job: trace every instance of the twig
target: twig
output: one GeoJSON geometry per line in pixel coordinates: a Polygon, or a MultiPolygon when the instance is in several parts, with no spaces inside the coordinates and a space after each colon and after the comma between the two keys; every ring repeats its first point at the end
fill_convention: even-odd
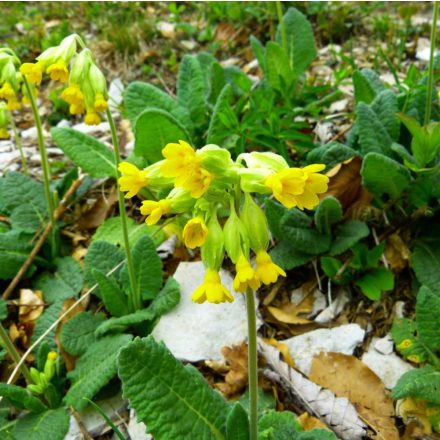
{"type": "Polygon", "coordinates": [[[73,416],[78,424],[80,430],[83,436],[86,440],[93,440],[93,438],[89,433],[82,422],[79,414],[75,411],[73,407],[71,407],[69,408],[73,416]]]}
{"type": "Polygon", "coordinates": [[[352,127],[353,126],[349,125],[343,129],[336,134],[336,135],[331,138],[329,142],[333,142],[336,141],[345,135],[352,127]]]}
{"type": "MultiPolygon", "coordinates": [[[[24,263],[14,278],[4,292],[2,296],[4,300],[8,299],[11,294],[29,268],[38,253],[48,237],[52,229],[52,222],[49,222],[46,227],[42,234],[24,263]]],[[[80,185],[82,183],[83,177],[80,177],[72,183],[71,187],[69,188],[60,204],[55,211],[54,216],[55,221],[59,219],[64,213],[67,208],[69,199],[80,185]]]]}

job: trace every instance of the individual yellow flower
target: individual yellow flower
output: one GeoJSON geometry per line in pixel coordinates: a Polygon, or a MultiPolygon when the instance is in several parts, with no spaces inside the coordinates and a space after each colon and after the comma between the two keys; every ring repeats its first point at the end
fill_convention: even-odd
{"type": "Polygon", "coordinates": [[[202,246],[205,242],[208,235],[208,229],[204,221],[201,217],[194,217],[187,222],[183,230],[183,237],[185,246],[191,249],[202,246]]]}
{"type": "Polygon", "coordinates": [[[263,250],[259,250],[256,255],[256,267],[255,274],[257,279],[266,285],[276,282],[280,275],[284,277],[286,276],[286,274],[283,269],[282,269],[274,263],[268,253],[263,250]]]}
{"type": "Polygon", "coordinates": [[[304,188],[304,192],[296,197],[296,202],[299,209],[303,210],[304,208],[309,209],[315,208],[319,203],[319,198],[316,194],[321,194],[327,192],[329,179],[326,175],[319,174],[320,171],[324,170],[325,165],[319,164],[313,164],[302,169],[306,178],[304,188]]]}
{"type": "Polygon", "coordinates": [[[11,111],[15,110],[19,110],[21,107],[21,103],[16,99],[12,99],[7,101],[7,110],[11,111]]]}
{"type": "Polygon", "coordinates": [[[10,83],[6,82],[5,82],[3,86],[0,89],[0,99],[9,100],[16,98],[16,94],[10,83]]]}
{"type": "Polygon", "coordinates": [[[72,104],[69,106],[69,110],[70,114],[75,115],[79,115],[84,113],[85,112],[85,108],[83,104],[72,104]]]}
{"type": "Polygon", "coordinates": [[[61,98],[71,105],[84,105],[84,97],[79,85],[77,84],[73,84],[63,90],[61,94],[61,98]]]}
{"type": "Polygon", "coordinates": [[[206,301],[217,304],[224,302],[233,302],[233,297],[229,291],[226,287],[222,285],[221,280],[219,274],[216,270],[212,269],[207,269],[202,285],[197,288],[194,292],[192,296],[192,300],[197,303],[202,303],[206,301]]]}
{"type": "Polygon", "coordinates": [[[67,82],[69,77],[69,72],[66,63],[63,59],[60,59],[46,68],[48,69],[46,70],[47,74],[49,74],[51,79],[55,81],[59,81],[63,83],[67,82]]]}
{"type": "Polygon", "coordinates": [[[7,139],[11,136],[10,135],[7,129],[5,128],[0,128],[0,139],[7,139]]]}
{"type": "Polygon", "coordinates": [[[35,63],[24,63],[20,66],[19,70],[26,78],[31,84],[39,85],[41,83],[44,69],[44,64],[40,62],[35,63]]]}
{"type": "Polygon", "coordinates": [[[143,187],[147,186],[149,181],[146,170],[140,170],[134,165],[130,163],[126,162],[121,162],[118,167],[119,172],[123,175],[118,179],[118,181],[122,192],[127,192],[124,198],[130,198],[135,196],[143,187]]]}
{"type": "Polygon", "coordinates": [[[306,177],[300,168],[287,168],[275,174],[270,175],[265,181],[265,185],[272,190],[274,197],[286,207],[291,208],[297,206],[297,196],[303,193],[305,184],[306,177]]]}
{"type": "Polygon", "coordinates": [[[161,170],[166,177],[172,177],[176,178],[176,186],[183,186],[182,184],[194,170],[198,170],[198,159],[195,151],[186,141],[179,140],[179,143],[168,143],[162,151],[162,153],[166,160],[162,163],[161,170]]]}
{"type": "Polygon", "coordinates": [[[236,276],[234,279],[233,286],[235,291],[244,293],[250,287],[254,292],[259,288],[261,284],[260,280],[256,277],[256,273],[250,263],[243,254],[239,258],[236,264],[236,276]]]}
{"type": "Polygon", "coordinates": [[[52,351],[48,353],[47,358],[47,359],[51,361],[55,361],[57,358],[57,353],[54,351],[52,351]]]}
{"type": "Polygon", "coordinates": [[[84,119],[84,121],[86,125],[97,125],[101,122],[101,118],[97,113],[93,111],[88,111],[84,119]]]}
{"type": "Polygon", "coordinates": [[[99,112],[104,112],[108,107],[108,102],[105,100],[103,95],[101,94],[96,94],[94,102],[94,106],[96,111],[99,112]]]}
{"type": "Polygon", "coordinates": [[[140,211],[142,215],[147,215],[146,222],[149,225],[154,225],[160,220],[162,216],[170,212],[171,208],[171,201],[166,199],[157,201],[147,200],[142,202],[142,207],[141,205],[140,211]]]}
{"type": "Polygon", "coordinates": [[[182,187],[190,191],[193,198],[200,198],[208,189],[214,177],[212,173],[202,168],[200,168],[191,174],[183,181],[181,185],[176,185],[182,187]]]}

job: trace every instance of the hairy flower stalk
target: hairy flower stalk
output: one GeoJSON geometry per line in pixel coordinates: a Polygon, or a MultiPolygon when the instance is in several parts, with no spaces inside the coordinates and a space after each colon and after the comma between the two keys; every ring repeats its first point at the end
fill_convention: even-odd
{"type": "Polygon", "coordinates": [[[326,167],[319,164],[310,165],[303,168],[291,168],[281,156],[271,153],[256,153],[242,154],[234,163],[228,151],[215,145],[209,145],[197,150],[182,139],[175,143],[166,144],[162,152],[165,159],[142,170],[127,162],[121,163],[119,167],[122,175],[119,180],[121,190],[125,192],[127,197],[132,197],[146,189],[156,200],[143,200],[140,210],[149,225],[157,223],[165,218],[177,225],[182,223],[180,217],[185,219],[182,236],[186,246],[191,249],[199,248],[206,272],[203,282],[193,293],[192,300],[197,303],[210,302],[215,304],[234,301],[234,295],[221,283],[220,270],[226,256],[235,264],[236,272],[233,284],[234,291],[246,294],[249,342],[249,376],[251,439],[257,439],[257,348],[256,315],[254,293],[262,285],[268,285],[277,281],[280,276],[286,277],[284,270],[273,262],[268,252],[270,237],[266,215],[253,197],[257,194],[272,196],[287,208],[312,209],[320,203],[318,195],[327,191],[328,177],[319,173],[326,167]]]}

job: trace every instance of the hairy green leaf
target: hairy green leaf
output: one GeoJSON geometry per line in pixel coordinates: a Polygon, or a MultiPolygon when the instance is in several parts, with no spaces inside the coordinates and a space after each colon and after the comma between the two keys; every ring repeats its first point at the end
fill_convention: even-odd
{"type": "Polygon", "coordinates": [[[231,108],[232,90],[231,85],[226,84],[220,93],[216,102],[209,126],[207,139],[207,143],[220,144],[226,136],[230,135],[229,131],[238,125],[237,119],[231,108]]]}
{"type": "Polygon", "coordinates": [[[440,329],[438,325],[438,318],[440,315],[440,296],[433,293],[430,289],[423,285],[417,295],[416,312],[416,319],[418,335],[422,343],[432,351],[437,352],[440,348],[440,329]]]}
{"type": "Polygon", "coordinates": [[[348,250],[352,246],[362,239],[369,235],[369,229],[366,223],[356,220],[352,220],[340,225],[336,228],[335,237],[330,249],[330,255],[333,256],[339,255],[348,250]]]}
{"type": "Polygon", "coordinates": [[[364,75],[359,70],[355,70],[352,77],[354,89],[355,101],[356,105],[360,102],[366,102],[364,103],[369,104],[375,99],[376,93],[370,83],[364,75]]]}
{"type": "Polygon", "coordinates": [[[135,142],[134,153],[144,158],[150,163],[154,163],[163,159],[162,152],[163,148],[169,143],[175,143],[181,140],[190,142],[190,137],[185,127],[172,115],[165,111],[157,109],[147,109],[140,114],[136,120],[134,131],[135,135],[135,142]]]}
{"type": "Polygon", "coordinates": [[[381,122],[392,139],[396,141],[398,139],[400,131],[400,122],[396,114],[398,110],[397,98],[396,94],[389,90],[384,90],[378,94],[374,100],[371,105],[372,110],[375,112],[381,122]]]}
{"type": "Polygon", "coordinates": [[[294,74],[290,65],[288,56],[285,50],[276,42],[269,42],[266,46],[267,78],[271,87],[281,92],[290,88],[294,78],[294,74]]]}
{"type": "Polygon", "coordinates": [[[420,283],[427,286],[432,291],[438,295],[440,295],[440,245],[439,241],[435,242],[423,241],[418,241],[412,254],[412,263],[416,276],[420,283]]]}
{"type": "Polygon", "coordinates": [[[13,210],[10,217],[11,225],[14,230],[21,231],[29,233],[34,233],[43,226],[45,225],[46,221],[46,210],[40,211],[38,207],[33,203],[31,198],[26,204],[19,206],[13,210]]]}
{"type": "Polygon", "coordinates": [[[266,58],[265,53],[265,49],[262,43],[256,37],[252,35],[250,38],[250,44],[254,54],[262,71],[265,72],[267,71],[266,58]]]}
{"type": "Polygon", "coordinates": [[[72,385],[65,397],[66,404],[70,405],[79,410],[84,407],[88,402],[83,397],[91,398],[117,374],[117,366],[116,361],[119,350],[123,347],[127,345],[132,338],[132,335],[124,334],[117,335],[110,335],[97,340],[90,345],[87,350],[79,359],[76,363],[75,369],[67,374],[68,379],[72,380],[72,385]]]}
{"type": "Polygon", "coordinates": [[[329,234],[321,234],[315,229],[303,227],[293,227],[283,224],[281,227],[282,232],[286,240],[291,244],[294,249],[304,253],[315,254],[319,254],[328,251],[331,243],[331,238],[329,234]]]}
{"type": "Polygon", "coordinates": [[[338,164],[347,160],[355,156],[359,156],[359,152],[342,144],[335,142],[331,142],[314,149],[308,153],[307,158],[308,163],[323,163],[327,165],[327,169],[331,169],[338,164]]]}
{"type": "Polygon", "coordinates": [[[286,240],[283,240],[278,244],[270,251],[270,255],[274,262],[283,268],[283,269],[288,270],[301,266],[312,260],[315,256],[311,254],[306,253],[296,250],[290,242],[286,240]]]}
{"type": "Polygon", "coordinates": [[[248,414],[240,403],[236,402],[228,414],[226,422],[226,426],[227,440],[249,440],[249,423],[248,414]]]}
{"type": "Polygon", "coordinates": [[[12,384],[0,383],[0,396],[7,398],[8,400],[14,407],[35,412],[41,412],[46,410],[47,408],[41,401],[40,399],[32,395],[29,391],[22,387],[12,384]]]}
{"type": "Polygon", "coordinates": [[[101,323],[105,322],[105,315],[100,313],[95,315],[90,312],[81,312],[73,317],[64,324],[61,330],[60,337],[60,341],[64,349],[69,353],[76,356],[83,355],[96,339],[94,333],[95,331],[101,323]]]}
{"type": "Polygon", "coordinates": [[[395,343],[397,351],[399,351],[405,358],[418,363],[425,362],[429,357],[426,347],[422,344],[417,335],[417,327],[416,322],[407,318],[402,318],[394,320],[391,330],[391,334],[395,343]]]}
{"type": "Polygon", "coordinates": [[[126,294],[121,289],[116,281],[110,277],[106,277],[104,273],[95,269],[93,271],[93,275],[97,281],[99,286],[102,300],[106,308],[112,316],[118,317],[126,315],[129,313],[128,298],[126,294]]]}
{"type": "Polygon", "coordinates": [[[70,128],[65,128],[55,127],[51,129],[52,138],[62,151],[74,162],[91,176],[96,178],[115,177],[115,165],[112,151],[104,144],[93,137],[70,128]]]}
{"type": "Polygon", "coordinates": [[[315,212],[314,219],[319,232],[326,234],[330,234],[332,225],[342,220],[343,213],[341,204],[334,196],[328,196],[322,199],[315,212]]]}
{"type": "Polygon", "coordinates": [[[302,430],[301,425],[293,413],[288,411],[276,412],[277,411],[272,411],[262,416],[258,422],[258,426],[260,433],[260,440],[266,439],[271,440],[288,440],[297,438],[298,432],[302,430]]]}
{"type": "MultiPolygon", "coordinates": [[[[61,312],[64,300],[61,299],[56,301],[46,309],[43,313],[37,320],[32,336],[31,340],[33,344],[39,337],[43,335],[47,330],[58,318],[61,312]]],[[[52,349],[56,349],[55,337],[56,327],[47,334],[43,340],[47,342],[52,349]]]]}
{"type": "Polygon", "coordinates": [[[220,440],[226,439],[226,417],[229,407],[228,403],[215,391],[211,387],[194,367],[185,367],[176,359],[162,343],[157,343],[151,336],[144,339],[136,339],[121,351],[119,357],[119,377],[121,378],[124,397],[128,399],[131,407],[135,409],[139,420],[145,423],[150,431],[157,440],[171,439],[182,440],[195,437],[199,440],[215,439],[220,440]]]}

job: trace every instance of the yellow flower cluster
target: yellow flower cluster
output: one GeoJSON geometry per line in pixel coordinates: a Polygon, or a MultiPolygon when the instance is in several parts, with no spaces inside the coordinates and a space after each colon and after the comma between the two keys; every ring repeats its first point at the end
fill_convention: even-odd
{"type": "Polygon", "coordinates": [[[54,81],[58,81],[62,83],[69,83],[60,96],[70,105],[69,110],[72,115],[80,115],[85,113],[84,122],[89,125],[95,125],[101,123],[101,118],[99,114],[107,110],[108,106],[107,84],[103,74],[96,65],[89,49],[84,48],[78,53],[78,45],[84,47],[84,42],[74,33],[67,37],[57,46],[48,49],[38,56],[35,63],[23,63],[20,67],[20,72],[33,87],[40,85],[45,73],[54,81]]]}
{"type": "Polygon", "coordinates": [[[256,291],[262,284],[268,285],[277,281],[279,276],[286,276],[285,272],[273,262],[267,251],[270,239],[266,216],[253,197],[255,193],[272,195],[287,208],[313,209],[319,202],[318,195],[327,191],[328,177],[318,173],[324,169],[324,165],[315,164],[300,168],[291,168],[283,158],[273,153],[247,153],[239,156],[234,163],[228,151],[215,145],[209,145],[197,150],[182,140],[177,143],[169,143],[162,151],[165,159],[142,170],[125,161],[118,166],[122,175],[119,179],[120,188],[129,199],[148,187],[148,194],[157,200],[143,200],[140,210],[149,225],[154,225],[166,216],[172,216],[172,222],[179,218],[187,218],[183,231],[183,239],[187,247],[192,249],[200,247],[202,260],[207,270],[202,285],[193,292],[192,300],[198,303],[207,302],[217,303],[233,301],[233,296],[221,282],[219,272],[226,254],[235,265],[236,271],[233,287],[236,292],[256,291]],[[255,253],[255,263],[250,260],[251,252],[255,253]]]}

